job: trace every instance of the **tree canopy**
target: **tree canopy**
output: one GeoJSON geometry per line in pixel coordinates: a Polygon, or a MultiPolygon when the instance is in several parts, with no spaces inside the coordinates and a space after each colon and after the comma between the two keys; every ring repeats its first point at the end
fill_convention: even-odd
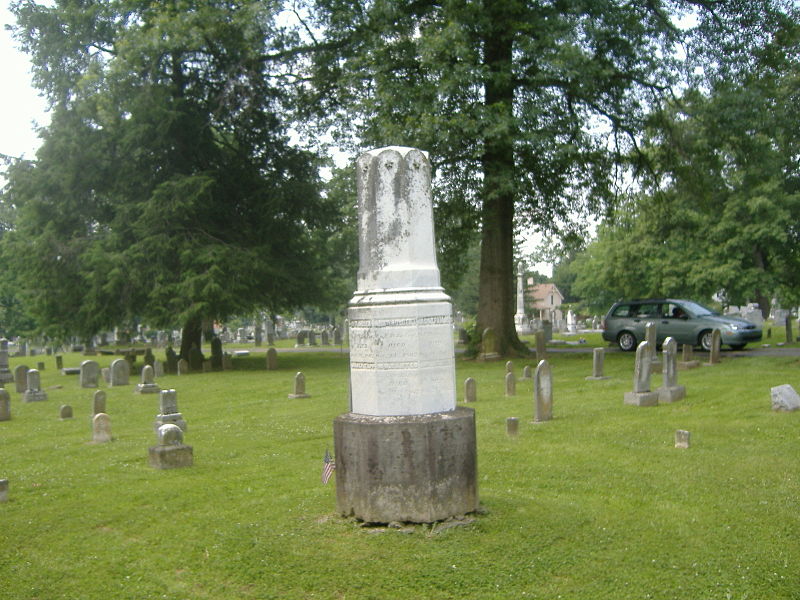
{"type": "Polygon", "coordinates": [[[119,1],[57,2],[51,8],[24,1],[13,4],[18,20],[17,36],[32,56],[36,81],[53,105],[53,117],[35,162],[13,165],[2,201],[17,210],[16,226],[4,241],[6,255],[21,278],[25,303],[51,336],[86,335],[139,318],[155,326],[184,326],[184,346],[199,342],[200,322],[264,308],[275,310],[314,299],[323,304],[329,299],[322,280],[327,267],[326,238],[336,231],[340,208],[320,194],[319,158],[291,143],[288,133],[287,62],[269,58],[283,48],[287,35],[275,21],[278,4],[257,1],[219,2],[180,0],[158,3],[119,1]]]}

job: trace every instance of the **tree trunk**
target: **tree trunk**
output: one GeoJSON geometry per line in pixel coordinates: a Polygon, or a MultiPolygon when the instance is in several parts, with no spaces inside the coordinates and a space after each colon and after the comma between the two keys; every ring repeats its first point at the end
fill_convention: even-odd
{"type": "Polygon", "coordinates": [[[182,336],[179,357],[188,361],[190,354],[189,352],[194,344],[200,350],[202,341],[202,320],[198,317],[194,317],[187,320],[182,329],[182,336]]]}
{"type": "MultiPolygon", "coordinates": [[[[758,304],[764,319],[768,319],[771,309],[771,299],[763,293],[760,285],[755,291],[755,299],[758,304]]],[[[756,248],[754,251],[754,263],[758,270],[766,274],[768,266],[766,258],[760,249],[756,248]]]]}
{"type": "Polygon", "coordinates": [[[513,252],[515,189],[515,172],[513,142],[515,126],[513,112],[514,90],[512,67],[513,49],[513,29],[507,21],[514,20],[501,3],[489,2],[487,6],[491,17],[484,36],[484,61],[488,69],[484,92],[487,113],[499,121],[492,124],[492,133],[485,137],[482,157],[483,187],[481,254],[477,327],[479,335],[489,326],[495,333],[498,351],[501,355],[530,353],[517,336],[513,318],[515,307],[513,252]]]}

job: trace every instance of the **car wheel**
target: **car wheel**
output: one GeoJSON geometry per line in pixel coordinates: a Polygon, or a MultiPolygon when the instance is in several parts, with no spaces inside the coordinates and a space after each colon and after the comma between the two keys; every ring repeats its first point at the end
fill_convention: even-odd
{"type": "Polygon", "coordinates": [[[746,345],[747,344],[731,344],[730,346],[732,350],[738,351],[744,349],[746,345]]]}
{"type": "Polygon", "coordinates": [[[624,331],[619,334],[617,338],[617,342],[619,347],[622,351],[632,351],[636,349],[637,341],[635,337],[632,333],[627,331],[624,331]]]}
{"type": "Polygon", "coordinates": [[[707,330],[702,332],[699,336],[699,343],[703,350],[711,352],[712,340],[712,330],[707,330]]]}

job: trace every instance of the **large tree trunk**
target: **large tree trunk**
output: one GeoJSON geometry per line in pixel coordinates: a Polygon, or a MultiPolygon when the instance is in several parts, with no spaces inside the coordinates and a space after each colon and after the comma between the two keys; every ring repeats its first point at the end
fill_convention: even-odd
{"type": "Polygon", "coordinates": [[[483,190],[481,255],[477,326],[479,333],[489,326],[495,331],[498,352],[504,355],[529,353],[517,336],[513,318],[515,310],[513,251],[515,190],[515,172],[513,142],[514,132],[513,104],[514,88],[512,68],[513,48],[513,28],[506,22],[512,17],[500,3],[491,2],[486,6],[491,14],[484,38],[484,60],[489,72],[485,84],[485,103],[488,113],[498,120],[492,124],[492,134],[485,136],[482,160],[483,190]]]}
{"type": "MultiPolygon", "coordinates": [[[[765,320],[768,319],[771,309],[771,299],[763,293],[760,285],[755,291],[755,299],[759,306],[762,316],[765,320]]],[[[763,252],[758,247],[753,250],[754,263],[758,270],[763,273],[767,272],[768,267],[767,260],[763,252]]]]}
{"type": "Polygon", "coordinates": [[[179,356],[188,361],[190,354],[189,352],[194,344],[200,350],[202,346],[202,320],[198,317],[192,317],[183,325],[181,344],[179,356]]]}

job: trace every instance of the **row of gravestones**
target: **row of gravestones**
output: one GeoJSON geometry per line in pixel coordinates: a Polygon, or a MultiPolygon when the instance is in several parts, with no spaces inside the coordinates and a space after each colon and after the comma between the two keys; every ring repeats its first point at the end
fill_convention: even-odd
{"type": "MultiPolygon", "coordinates": [[[[299,330],[297,334],[295,347],[315,346],[319,345],[317,341],[317,333],[313,330],[299,330]]],[[[323,346],[331,346],[330,334],[327,330],[323,330],[320,334],[320,344],[323,346]]],[[[339,328],[334,328],[333,333],[333,344],[339,347],[343,343],[341,331],[339,328]]]]}
{"type": "MultiPolygon", "coordinates": [[[[553,401],[551,369],[548,360],[540,360],[532,376],[529,365],[524,368],[522,379],[532,379],[534,391],[534,423],[544,422],[552,419],[553,401]]],[[[506,364],[505,389],[505,396],[516,396],[516,379],[513,372],[513,362],[509,360],[506,364]]],[[[464,402],[469,403],[477,401],[477,384],[474,378],[468,377],[464,383],[464,402]]]]}

